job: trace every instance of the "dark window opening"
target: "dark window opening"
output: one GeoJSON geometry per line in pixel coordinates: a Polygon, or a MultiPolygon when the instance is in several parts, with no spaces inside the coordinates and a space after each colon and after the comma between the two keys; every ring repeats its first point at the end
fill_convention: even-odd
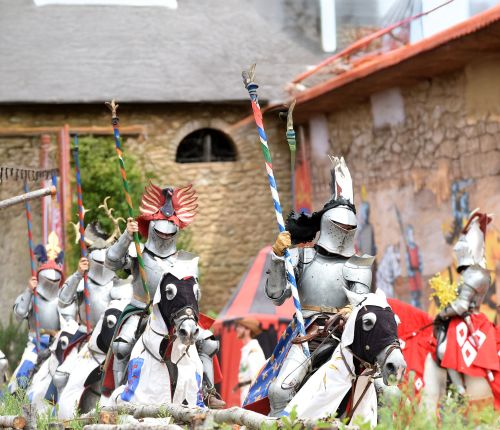
{"type": "Polygon", "coordinates": [[[177,149],[176,158],[176,162],[181,163],[208,162],[235,161],[237,157],[235,146],[229,137],[224,133],[218,130],[208,128],[204,128],[193,132],[186,136],[180,143],[177,149]]]}

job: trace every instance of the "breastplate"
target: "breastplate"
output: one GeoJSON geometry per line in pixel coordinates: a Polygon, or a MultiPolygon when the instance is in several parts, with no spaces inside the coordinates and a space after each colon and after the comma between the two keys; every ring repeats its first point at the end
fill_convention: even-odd
{"type": "MultiPolygon", "coordinates": [[[[94,283],[89,277],[88,282],[88,287],[90,295],[90,323],[91,327],[95,327],[101,316],[106,310],[111,299],[110,296],[110,291],[113,286],[113,281],[105,285],[101,285],[94,283]]],[[[79,315],[83,324],[86,324],[85,300],[82,298],[79,308],[79,315]]]]}
{"type": "MultiPolygon", "coordinates": [[[[39,310],[38,315],[40,323],[40,328],[43,330],[53,330],[58,331],[60,328],[60,321],[58,309],[58,298],[56,297],[51,300],[46,300],[39,295],[38,298],[38,308],[39,310]]],[[[29,324],[31,329],[35,329],[35,317],[34,310],[31,310],[29,318],[29,324]]]]}
{"type": "MultiPolygon", "coordinates": [[[[150,297],[152,300],[164,273],[168,273],[173,267],[175,263],[175,254],[164,259],[156,257],[148,252],[143,252],[142,256],[143,258],[147,279],[147,283],[150,293],[150,297]]],[[[141,298],[145,300],[145,294],[139,272],[137,259],[134,259],[134,265],[133,288],[134,297],[133,301],[135,305],[139,304],[137,299],[141,298]]]]}
{"type": "MultiPolygon", "coordinates": [[[[347,284],[342,275],[342,268],[348,258],[326,256],[313,252],[307,252],[304,257],[304,262],[302,272],[298,281],[298,288],[301,305],[334,307],[339,308],[348,304],[348,300],[343,289],[347,284]]],[[[311,312],[305,311],[304,314],[311,314],[311,312]]]]}

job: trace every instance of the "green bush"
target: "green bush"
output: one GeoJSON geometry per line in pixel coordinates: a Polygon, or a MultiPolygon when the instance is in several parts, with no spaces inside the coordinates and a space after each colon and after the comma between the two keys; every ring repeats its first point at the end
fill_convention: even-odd
{"type": "MultiPolygon", "coordinates": [[[[113,216],[127,219],[128,215],[128,207],[125,201],[121,176],[113,138],[84,136],[79,138],[79,157],[83,204],[88,213],[85,217],[85,225],[94,220],[98,220],[103,228],[110,234],[113,229],[112,223],[103,210],[98,208],[109,195],[108,206],[114,208],[113,216]]],[[[138,207],[145,182],[147,176],[153,176],[142,172],[133,153],[125,150],[123,156],[126,168],[130,195],[135,208],[135,214],[138,215],[138,207]]],[[[74,243],[75,233],[73,226],[68,225],[72,245],[66,257],[70,273],[76,269],[78,260],[80,256],[80,246],[74,243]]],[[[72,222],[78,223],[78,210],[75,179],[73,175],[72,188],[73,192],[72,209],[72,222]]],[[[72,167],[74,173],[74,159],[72,150],[72,167]]]]}

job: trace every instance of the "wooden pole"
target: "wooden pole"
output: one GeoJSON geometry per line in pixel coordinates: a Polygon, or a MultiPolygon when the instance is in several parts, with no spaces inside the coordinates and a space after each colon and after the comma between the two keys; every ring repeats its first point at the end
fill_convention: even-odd
{"type": "Polygon", "coordinates": [[[56,188],[52,186],[51,187],[39,189],[40,190],[31,191],[27,193],[7,199],[0,201],[0,209],[2,209],[31,200],[50,195],[56,195],[56,188]]]}

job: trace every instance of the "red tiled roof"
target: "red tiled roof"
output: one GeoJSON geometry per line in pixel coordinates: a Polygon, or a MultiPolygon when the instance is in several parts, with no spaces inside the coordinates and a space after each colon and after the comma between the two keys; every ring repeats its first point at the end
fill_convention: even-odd
{"type": "Polygon", "coordinates": [[[391,86],[415,83],[416,81],[462,68],[469,62],[486,54],[500,51],[500,4],[446,30],[413,44],[404,46],[383,54],[373,55],[358,63],[351,69],[295,95],[298,115],[305,111],[323,111],[344,105],[349,101],[355,101],[368,96],[372,93],[391,86]]]}

